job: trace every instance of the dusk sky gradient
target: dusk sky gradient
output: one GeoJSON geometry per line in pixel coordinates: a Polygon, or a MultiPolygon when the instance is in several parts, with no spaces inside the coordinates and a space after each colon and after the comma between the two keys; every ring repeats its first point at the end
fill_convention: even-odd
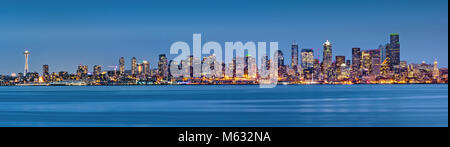
{"type": "MultiPolygon", "coordinates": [[[[74,72],[79,64],[88,65],[91,72],[93,65],[102,65],[104,70],[111,70],[106,66],[117,65],[121,56],[126,57],[126,68],[130,69],[130,59],[135,56],[139,61],[148,60],[155,69],[158,54],[169,54],[169,48],[175,41],[185,41],[192,44],[192,33],[202,33],[204,43],[208,41],[216,41],[224,45],[224,41],[253,41],[278,42],[287,59],[285,63],[290,64],[291,55],[290,46],[295,41],[301,48],[313,48],[321,54],[323,42],[330,40],[333,44],[333,56],[344,55],[351,60],[351,48],[376,49],[379,45],[389,43],[389,33],[399,33],[401,45],[401,60],[416,63],[424,61],[431,63],[437,58],[441,67],[448,67],[448,0],[182,0],[44,0],[0,0],[0,74],[23,73],[24,65],[23,50],[30,49],[30,70],[42,73],[42,64],[48,64],[51,72],[65,71],[74,72]]],[[[171,55],[168,59],[173,59],[176,55],[171,55]]]]}

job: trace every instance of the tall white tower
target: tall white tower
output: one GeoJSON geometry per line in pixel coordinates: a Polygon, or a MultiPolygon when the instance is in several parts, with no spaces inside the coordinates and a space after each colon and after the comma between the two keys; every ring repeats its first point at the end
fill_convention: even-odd
{"type": "Polygon", "coordinates": [[[30,53],[27,49],[24,53],[25,59],[25,64],[24,75],[26,75],[29,71],[29,66],[28,61],[29,59],[28,58],[30,54],[30,53]]]}

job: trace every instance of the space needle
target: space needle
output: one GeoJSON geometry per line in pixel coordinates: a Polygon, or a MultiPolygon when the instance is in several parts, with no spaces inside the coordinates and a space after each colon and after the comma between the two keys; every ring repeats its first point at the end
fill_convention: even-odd
{"type": "Polygon", "coordinates": [[[25,59],[25,67],[24,72],[25,76],[29,71],[28,59],[29,60],[28,58],[30,54],[30,53],[27,49],[24,53],[25,59]]]}

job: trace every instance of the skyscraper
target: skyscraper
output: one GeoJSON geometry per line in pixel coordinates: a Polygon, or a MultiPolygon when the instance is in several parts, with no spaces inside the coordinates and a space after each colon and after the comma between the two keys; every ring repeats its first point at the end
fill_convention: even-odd
{"type": "Polygon", "coordinates": [[[280,50],[277,51],[278,65],[278,73],[279,77],[285,77],[286,73],[286,68],[284,62],[284,56],[282,51],[280,50]]]}
{"type": "Polygon", "coordinates": [[[399,66],[400,64],[400,46],[399,35],[398,33],[394,33],[390,35],[390,41],[389,48],[387,50],[387,55],[389,55],[391,62],[391,68],[395,66],[399,66]]]}
{"type": "Polygon", "coordinates": [[[292,63],[291,65],[294,70],[295,70],[296,74],[298,74],[298,70],[297,69],[299,60],[298,58],[298,54],[299,48],[298,44],[295,44],[295,42],[292,46],[292,63]]]}
{"type": "Polygon", "coordinates": [[[143,75],[143,67],[144,69],[143,64],[137,64],[137,75],[139,76],[143,75]]]}
{"type": "Polygon", "coordinates": [[[323,57],[323,62],[322,60],[323,64],[325,70],[326,69],[330,68],[333,62],[332,49],[332,45],[328,40],[322,45],[324,46],[323,57]]]}
{"type": "Polygon", "coordinates": [[[440,72],[438,67],[438,63],[437,58],[434,62],[433,73],[432,75],[434,80],[439,80],[440,72]]]}
{"type": "Polygon", "coordinates": [[[125,61],[124,57],[121,57],[119,61],[119,75],[122,76],[124,75],[125,71],[125,61]]]}
{"type": "Polygon", "coordinates": [[[302,58],[301,59],[301,65],[303,70],[302,73],[304,78],[308,79],[312,79],[313,74],[315,65],[314,53],[313,49],[302,49],[301,54],[302,58]]]}
{"type": "Polygon", "coordinates": [[[302,68],[305,69],[312,69],[314,66],[314,53],[313,49],[302,49],[301,54],[302,58],[301,60],[302,68]]]}
{"type": "Polygon", "coordinates": [[[29,57],[30,53],[27,49],[24,53],[25,59],[25,67],[24,71],[25,77],[27,74],[28,72],[29,74],[29,57]]]}
{"type": "Polygon", "coordinates": [[[158,69],[159,77],[162,79],[167,79],[168,77],[168,60],[165,54],[160,54],[159,57],[158,65],[158,69]]]}
{"type": "Polygon", "coordinates": [[[49,66],[50,65],[43,65],[43,77],[45,81],[48,81],[50,79],[49,66]]]}
{"type": "Polygon", "coordinates": [[[285,65],[284,62],[284,56],[282,51],[280,50],[277,51],[278,66],[279,68],[285,65]]]}
{"type": "Polygon", "coordinates": [[[136,76],[137,70],[137,61],[135,57],[133,57],[131,63],[131,74],[134,76],[136,76]]]}
{"type": "Polygon", "coordinates": [[[372,58],[370,52],[367,50],[365,50],[361,52],[362,63],[361,64],[361,69],[364,76],[368,76],[370,73],[372,62],[372,58]]]}
{"type": "Polygon", "coordinates": [[[43,65],[43,75],[44,77],[49,75],[49,65],[43,65]]]}
{"type": "Polygon", "coordinates": [[[147,76],[151,75],[150,74],[150,65],[148,61],[143,61],[142,65],[143,63],[143,74],[147,76]]]}
{"type": "Polygon", "coordinates": [[[381,57],[381,50],[379,49],[372,49],[374,50],[369,50],[371,57],[371,65],[370,74],[374,76],[379,76],[381,71],[381,62],[382,64],[381,57]]]}
{"type": "Polygon", "coordinates": [[[361,56],[362,58],[361,49],[359,48],[352,48],[352,68],[353,72],[359,72],[361,67],[361,56]]]}
{"type": "Polygon", "coordinates": [[[379,45],[378,49],[380,49],[381,53],[381,61],[384,62],[382,61],[386,60],[387,54],[387,47],[389,47],[389,45],[379,45]]]}

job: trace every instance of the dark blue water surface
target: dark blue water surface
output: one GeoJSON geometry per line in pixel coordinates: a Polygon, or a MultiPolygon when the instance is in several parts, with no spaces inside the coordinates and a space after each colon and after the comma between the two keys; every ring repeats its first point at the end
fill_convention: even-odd
{"type": "Polygon", "coordinates": [[[441,126],[448,127],[448,85],[300,85],[278,86],[272,89],[261,89],[257,86],[224,86],[141,86],[105,87],[0,87],[0,126],[140,126],[151,126],[190,127],[197,126],[210,127],[290,127],[321,126],[332,127],[355,126],[359,127],[366,126],[400,126],[404,127],[415,126],[441,126]]]}

